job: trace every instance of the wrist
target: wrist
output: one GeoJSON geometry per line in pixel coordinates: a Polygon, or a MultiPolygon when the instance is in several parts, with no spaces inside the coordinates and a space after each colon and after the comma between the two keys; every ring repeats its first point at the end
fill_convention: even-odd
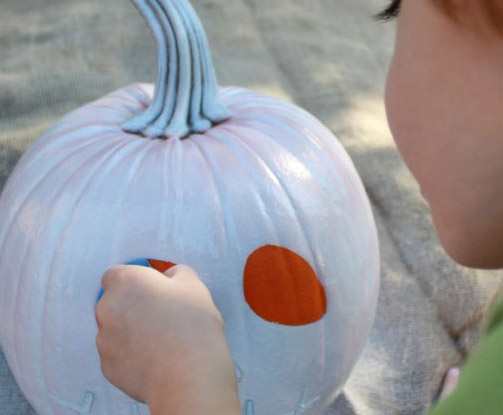
{"type": "Polygon", "coordinates": [[[206,343],[198,354],[192,353],[187,353],[187,359],[191,359],[181,366],[186,370],[176,370],[172,373],[168,373],[150,387],[147,401],[152,415],[199,415],[203,413],[209,415],[240,415],[240,409],[234,365],[227,345],[217,341],[215,345],[206,343]]]}

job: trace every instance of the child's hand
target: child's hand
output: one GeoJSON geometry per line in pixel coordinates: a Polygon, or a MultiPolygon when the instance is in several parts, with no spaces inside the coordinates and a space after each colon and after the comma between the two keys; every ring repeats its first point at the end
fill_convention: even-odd
{"type": "Polygon", "coordinates": [[[177,266],[170,269],[164,275],[152,269],[136,266],[117,266],[106,272],[102,282],[105,292],[95,311],[99,330],[96,342],[101,359],[102,370],[107,379],[132,397],[149,405],[153,415],[176,414],[190,415],[197,414],[233,415],[240,413],[234,367],[224,333],[222,317],[216,308],[208,290],[191,268],[184,266],[177,266]]]}
{"type": "Polygon", "coordinates": [[[456,388],[459,381],[460,374],[460,370],[456,367],[451,367],[448,371],[444,379],[440,395],[440,400],[448,397],[454,390],[456,388]]]}

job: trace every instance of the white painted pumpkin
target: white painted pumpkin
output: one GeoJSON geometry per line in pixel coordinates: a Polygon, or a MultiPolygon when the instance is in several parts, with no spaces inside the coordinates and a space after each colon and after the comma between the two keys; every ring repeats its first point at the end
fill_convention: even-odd
{"type": "Polygon", "coordinates": [[[322,414],[342,388],[367,339],[375,311],[378,288],[379,259],[375,227],[365,191],[351,161],[332,133],[310,114],[290,104],[240,88],[217,89],[203,31],[189,4],[184,0],[134,0],[152,28],[158,42],[159,70],[155,93],[151,85],[131,85],[67,115],[38,140],[21,159],[5,187],[0,202],[0,342],[20,388],[40,415],[130,415],[148,414],[148,408],[131,400],[107,382],[101,373],[95,342],[97,328],[93,314],[103,272],[110,266],[140,257],[187,264],[195,268],[211,291],[224,320],[238,375],[240,397],[245,415],[322,414]]]}

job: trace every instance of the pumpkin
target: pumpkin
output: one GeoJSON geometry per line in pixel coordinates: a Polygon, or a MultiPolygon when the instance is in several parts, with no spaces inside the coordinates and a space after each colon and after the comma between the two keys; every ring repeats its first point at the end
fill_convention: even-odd
{"type": "Polygon", "coordinates": [[[218,88],[205,33],[194,11],[186,0],[133,0],[153,31],[158,47],[158,74],[155,86],[143,84],[130,85],[68,114],[36,141],[19,162],[5,186],[0,201],[0,341],[8,362],[23,393],[40,415],[97,414],[147,415],[148,408],[124,395],[103,378],[95,343],[97,328],[93,313],[103,272],[112,265],[135,259],[161,271],[174,262],[191,265],[209,288],[223,317],[237,373],[240,398],[245,415],[320,414],[332,403],[346,381],[368,337],[375,312],[379,278],[379,257],[375,224],[365,191],[351,160],[331,132],[314,117],[294,105],[241,88],[218,88]]]}

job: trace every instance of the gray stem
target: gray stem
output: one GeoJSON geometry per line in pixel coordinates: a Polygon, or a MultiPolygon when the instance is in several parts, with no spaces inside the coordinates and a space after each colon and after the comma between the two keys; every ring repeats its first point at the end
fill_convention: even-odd
{"type": "Polygon", "coordinates": [[[230,118],[230,112],[217,101],[218,90],[216,77],[211,60],[211,55],[203,27],[190,3],[186,0],[132,0],[147,22],[153,33],[157,44],[158,71],[153,99],[149,107],[141,113],[123,124],[123,129],[128,132],[140,134],[150,137],[168,138],[173,137],[183,137],[193,133],[203,133],[212,127],[212,125],[230,118]]]}

